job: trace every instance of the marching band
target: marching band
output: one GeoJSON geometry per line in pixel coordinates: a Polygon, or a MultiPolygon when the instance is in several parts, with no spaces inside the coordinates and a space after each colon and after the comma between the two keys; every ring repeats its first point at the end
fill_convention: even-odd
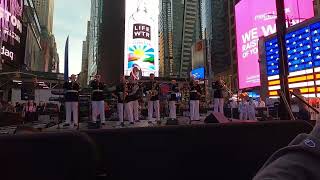
{"type": "MultiPolygon", "coordinates": [[[[160,115],[160,95],[163,95],[160,91],[160,86],[162,86],[159,82],[155,80],[155,75],[151,73],[148,81],[140,81],[138,77],[131,76],[127,78],[124,76],[120,76],[119,82],[116,86],[112,94],[112,95],[117,101],[117,114],[121,128],[125,126],[124,120],[129,120],[130,125],[134,125],[135,123],[140,121],[140,103],[142,99],[147,105],[147,116],[148,124],[155,124],[153,123],[161,124],[160,115]]],[[[69,81],[64,83],[65,95],[66,121],[65,126],[71,126],[71,117],[73,117],[73,124],[78,127],[79,117],[79,109],[78,111],[80,85],[76,82],[76,76],[72,75],[69,81]]],[[[92,123],[96,124],[99,116],[102,125],[105,125],[106,120],[105,113],[105,98],[104,91],[106,86],[101,81],[101,75],[96,75],[93,80],[88,84],[91,89],[91,99],[92,119],[92,123]]],[[[189,108],[190,122],[200,120],[200,115],[199,111],[200,107],[200,99],[204,94],[202,88],[197,80],[192,79],[191,79],[190,83],[187,83],[189,92],[189,108]]],[[[177,106],[178,98],[181,97],[181,90],[176,80],[172,80],[168,85],[167,96],[168,116],[169,120],[177,120],[177,106]]]]}

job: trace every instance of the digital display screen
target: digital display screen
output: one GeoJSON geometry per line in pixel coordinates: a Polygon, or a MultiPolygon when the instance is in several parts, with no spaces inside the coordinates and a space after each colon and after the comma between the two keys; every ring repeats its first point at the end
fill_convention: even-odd
{"type": "MultiPolygon", "coordinates": [[[[320,22],[313,22],[305,26],[288,32],[285,37],[286,47],[288,54],[289,80],[288,80],[290,89],[294,89],[296,88],[300,89],[301,93],[308,97],[315,97],[317,92],[318,94],[320,90],[319,86],[320,84],[320,34],[320,22]]],[[[265,45],[266,63],[268,80],[269,96],[277,96],[278,94],[276,91],[280,89],[280,84],[279,75],[280,71],[279,66],[279,47],[277,37],[265,40],[265,45]]]]}
{"type": "MultiPolygon", "coordinates": [[[[286,46],[288,54],[288,58],[289,72],[293,72],[305,70],[310,69],[316,67],[320,67],[320,22],[318,22],[289,33],[286,36],[286,46]]],[[[279,50],[277,38],[276,37],[272,39],[265,42],[266,51],[267,73],[268,76],[272,76],[279,75],[279,50]]]]}
{"type": "MultiPolygon", "coordinates": [[[[276,31],[275,19],[277,18],[276,4],[275,0],[262,1],[254,0],[241,0],[235,7],[236,20],[237,40],[238,62],[238,71],[239,85],[240,89],[260,86],[260,71],[258,59],[259,59],[258,48],[258,41],[260,36],[268,36],[275,33],[276,31]]],[[[285,12],[288,20],[287,24],[293,25],[303,21],[314,16],[313,5],[313,0],[285,0],[285,12]]],[[[274,73],[276,73],[275,69],[274,73]]]]}
{"type": "Polygon", "coordinates": [[[196,79],[199,79],[197,80],[201,79],[205,79],[205,68],[201,67],[203,68],[199,68],[192,70],[191,75],[192,76],[196,79]]]}
{"type": "Polygon", "coordinates": [[[247,92],[248,96],[251,98],[258,98],[261,96],[255,92],[247,92]]]}
{"type": "Polygon", "coordinates": [[[2,47],[0,47],[1,56],[4,60],[11,61],[15,63],[19,64],[24,61],[24,47],[26,35],[25,29],[23,25],[22,18],[24,8],[24,1],[20,0],[1,0],[0,7],[0,41],[2,41],[2,47]]]}
{"type": "Polygon", "coordinates": [[[159,52],[158,35],[159,13],[159,0],[126,0],[126,11],[125,34],[125,44],[124,75],[129,76],[135,66],[142,72],[142,76],[148,76],[151,74],[155,74],[155,76],[159,76],[159,52]]]}

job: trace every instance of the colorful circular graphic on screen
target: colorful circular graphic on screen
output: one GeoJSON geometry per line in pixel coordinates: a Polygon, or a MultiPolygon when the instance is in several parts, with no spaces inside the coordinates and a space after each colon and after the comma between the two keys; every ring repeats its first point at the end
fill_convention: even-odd
{"type": "Polygon", "coordinates": [[[142,46],[138,45],[134,45],[129,47],[129,56],[128,58],[129,62],[132,61],[148,62],[152,64],[154,64],[155,57],[154,54],[154,48],[151,47],[147,45],[142,46]]]}

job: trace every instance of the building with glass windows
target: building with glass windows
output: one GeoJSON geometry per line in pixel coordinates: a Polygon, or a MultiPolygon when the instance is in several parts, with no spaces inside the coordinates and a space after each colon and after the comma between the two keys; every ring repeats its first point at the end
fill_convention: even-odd
{"type": "Polygon", "coordinates": [[[223,0],[214,0],[216,1],[208,0],[202,0],[202,30],[203,36],[207,42],[207,58],[210,64],[209,64],[214,75],[218,76],[219,74],[230,70],[231,60],[231,56],[230,49],[231,45],[230,40],[235,38],[234,24],[234,20],[232,22],[232,16],[234,18],[234,13],[229,11],[234,8],[234,1],[232,0],[227,1],[223,0]]]}
{"type": "Polygon", "coordinates": [[[101,0],[91,0],[91,9],[90,22],[88,34],[87,36],[88,42],[87,41],[88,47],[88,67],[87,80],[90,81],[91,77],[95,75],[97,72],[97,64],[99,57],[99,31],[101,22],[102,14],[102,5],[103,1],[101,0]]]}
{"type": "Polygon", "coordinates": [[[167,77],[188,77],[191,70],[191,48],[193,44],[199,38],[200,34],[200,0],[160,0],[160,26],[159,30],[160,46],[160,76],[167,77]]]}

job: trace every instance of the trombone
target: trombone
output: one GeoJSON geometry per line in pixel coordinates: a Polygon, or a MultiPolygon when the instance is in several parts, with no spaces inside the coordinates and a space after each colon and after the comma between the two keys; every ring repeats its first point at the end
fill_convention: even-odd
{"type": "Polygon", "coordinates": [[[234,95],[230,88],[228,87],[227,86],[225,82],[226,81],[220,80],[221,84],[224,90],[225,89],[226,90],[230,97],[232,97],[234,95]]]}

